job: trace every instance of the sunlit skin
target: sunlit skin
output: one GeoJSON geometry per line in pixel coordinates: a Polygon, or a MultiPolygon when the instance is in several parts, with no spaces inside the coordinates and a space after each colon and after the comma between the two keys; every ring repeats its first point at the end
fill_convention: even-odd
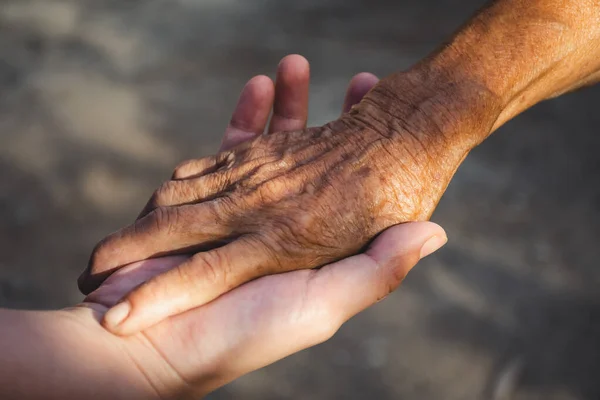
{"type": "MultiPolygon", "coordinates": [[[[22,400],[29,399],[67,400],[92,399],[196,399],[238,377],[331,337],[346,320],[384,297],[397,287],[418,260],[434,251],[446,242],[445,232],[434,223],[415,223],[392,228],[382,234],[364,253],[313,271],[298,271],[257,279],[226,294],[207,306],[183,313],[128,337],[115,336],[101,327],[99,322],[102,315],[125,294],[149,279],[174,269],[189,258],[184,256],[158,258],[129,265],[111,276],[79,306],[59,311],[35,312],[0,310],[0,399],[22,400]]],[[[309,77],[306,59],[293,55],[281,61],[278,85],[289,84],[288,90],[277,90],[269,78],[262,76],[253,78],[245,87],[223,140],[223,148],[230,148],[263,132],[272,106],[284,108],[294,104],[294,99],[307,93],[309,77]]],[[[346,98],[346,108],[360,100],[378,79],[370,74],[360,74],[351,81],[346,98]]],[[[304,116],[296,121],[276,120],[272,124],[306,124],[307,104],[303,99],[297,110],[304,116]]]]}
{"type": "MultiPolygon", "coordinates": [[[[357,253],[384,229],[406,222],[428,220],[456,171],[470,151],[510,119],[538,102],[596,82],[600,77],[600,4],[598,0],[497,0],[480,11],[442,47],[407,71],[395,73],[378,82],[362,101],[342,117],[322,127],[306,129],[295,125],[295,108],[277,110],[270,132],[215,156],[183,163],[174,172],[173,179],[156,190],[138,221],[103,240],[94,250],[88,271],[81,277],[80,286],[86,293],[97,287],[106,276],[131,262],[167,254],[184,253],[194,254],[187,262],[133,290],[125,299],[105,316],[104,325],[113,332],[126,336],[170,316],[203,305],[245,282],[266,275],[317,267],[357,253]]],[[[305,101],[304,94],[298,96],[298,104],[305,101]]]]}

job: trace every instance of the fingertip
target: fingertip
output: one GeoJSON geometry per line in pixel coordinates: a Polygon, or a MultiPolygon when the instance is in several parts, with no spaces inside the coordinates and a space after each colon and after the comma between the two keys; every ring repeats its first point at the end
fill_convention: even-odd
{"type": "Polygon", "coordinates": [[[158,323],[164,319],[174,314],[170,310],[167,305],[159,304],[155,296],[149,296],[147,292],[143,289],[146,284],[142,284],[130,292],[122,298],[113,306],[109,309],[103,317],[101,323],[104,328],[114,334],[120,336],[131,336],[158,323]]]}
{"type": "Polygon", "coordinates": [[[258,99],[267,99],[274,94],[274,84],[273,80],[269,77],[265,75],[257,75],[248,81],[245,86],[242,93],[243,95],[246,91],[255,98],[258,99]]]}
{"type": "Polygon", "coordinates": [[[307,59],[300,55],[296,54],[292,54],[283,58],[280,62],[278,66],[278,78],[284,78],[287,80],[292,80],[296,82],[301,81],[308,80],[310,76],[310,65],[307,59]]]}
{"type": "Polygon", "coordinates": [[[432,253],[447,242],[447,236],[445,230],[440,226],[432,222],[412,222],[395,226],[382,233],[372,244],[366,253],[380,264],[384,265],[399,259],[412,258],[415,264],[423,257],[432,253]],[[435,239],[440,246],[435,249],[424,249],[429,242],[431,246],[435,243],[430,241],[435,239]],[[428,254],[425,253],[429,250],[428,254]]]}
{"type": "Polygon", "coordinates": [[[371,85],[371,86],[375,84],[379,81],[379,79],[375,74],[368,72],[363,72],[356,74],[351,80],[351,84],[360,85],[371,85]]]}
{"type": "Polygon", "coordinates": [[[418,222],[411,222],[402,225],[407,225],[410,229],[414,230],[418,230],[419,232],[423,232],[423,236],[428,234],[436,236],[442,236],[446,237],[447,234],[444,228],[438,224],[430,221],[422,221],[418,222]]]}
{"type": "Polygon", "coordinates": [[[236,129],[257,134],[262,133],[268,119],[274,99],[275,93],[275,89],[274,82],[268,77],[264,75],[258,75],[249,80],[244,87],[241,93],[237,104],[231,119],[230,126],[236,129]]]}
{"type": "Polygon", "coordinates": [[[275,98],[273,106],[273,115],[269,129],[269,133],[296,130],[305,128],[308,116],[308,108],[310,77],[310,66],[308,61],[302,56],[294,54],[283,58],[279,64],[277,71],[277,75],[275,89],[275,98]]]}
{"type": "Polygon", "coordinates": [[[129,316],[131,312],[131,305],[128,301],[124,301],[119,303],[107,311],[102,320],[102,324],[104,328],[115,334],[119,335],[123,335],[125,334],[122,328],[125,322],[129,316]]]}
{"type": "Polygon", "coordinates": [[[420,260],[425,258],[434,253],[444,246],[448,241],[447,235],[437,235],[430,238],[422,247],[420,253],[420,260]]]}
{"type": "Polygon", "coordinates": [[[344,102],[343,112],[348,112],[355,104],[359,103],[366,94],[378,83],[379,79],[376,75],[367,72],[363,72],[354,76],[351,80],[349,84],[344,102]]]}
{"type": "Polygon", "coordinates": [[[266,127],[274,100],[275,96],[275,89],[274,82],[268,77],[264,75],[258,75],[249,80],[244,87],[241,93],[236,106],[222,140],[221,146],[219,151],[224,151],[232,148],[243,142],[250,140],[263,133],[266,127]]]}
{"type": "Polygon", "coordinates": [[[288,97],[295,100],[300,104],[308,101],[308,91],[310,80],[310,65],[307,59],[301,55],[293,54],[285,57],[280,61],[277,71],[277,76],[275,89],[280,101],[276,103],[276,106],[282,104],[277,104],[288,97]],[[291,96],[290,93],[295,93],[295,96],[291,96]]]}
{"type": "Polygon", "coordinates": [[[201,159],[192,160],[188,160],[183,162],[176,166],[172,175],[172,180],[182,180],[200,176],[214,172],[218,168],[217,160],[217,156],[211,156],[209,157],[205,157],[201,159]]]}
{"type": "MultiPolygon", "coordinates": [[[[273,81],[270,77],[263,75],[258,75],[249,80],[244,87],[240,95],[233,117],[240,116],[240,125],[235,126],[240,129],[246,128],[242,123],[245,122],[253,122],[252,115],[258,112],[270,111],[275,94],[275,85],[273,81]]],[[[247,128],[255,128],[252,125],[247,128]]]]}

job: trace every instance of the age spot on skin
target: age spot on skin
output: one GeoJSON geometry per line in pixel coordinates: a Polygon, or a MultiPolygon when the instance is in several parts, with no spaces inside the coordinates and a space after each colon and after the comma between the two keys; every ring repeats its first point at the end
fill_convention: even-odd
{"type": "Polygon", "coordinates": [[[372,168],[368,166],[364,166],[357,171],[357,175],[360,177],[366,178],[373,174],[373,172],[372,168]]]}

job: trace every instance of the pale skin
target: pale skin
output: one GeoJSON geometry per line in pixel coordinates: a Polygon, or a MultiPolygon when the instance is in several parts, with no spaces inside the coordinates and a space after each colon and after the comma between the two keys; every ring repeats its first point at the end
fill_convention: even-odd
{"type": "MultiPolygon", "coordinates": [[[[285,126],[286,132],[264,135],[215,156],[184,163],[175,170],[173,178],[156,191],[137,222],[104,239],[95,249],[88,270],[81,276],[80,287],[85,293],[95,289],[106,277],[128,263],[167,254],[185,253],[194,254],[187,262],[133,290],[104,317],[104,326],[115,333],[128,336],[165,318],[207,303],[243,283],[264,275],[317,267],[357,253],[384,229],[406,222],[428,220],[454,174],[470,151],[506,122],[536,103],[599,81],[600,70],[600,0],[498,0],[492,2],[463,26],[445,45],[407,71],[395,73],[379,82],[362,101],[339,119],[322,127],[307,129],[285,126]]],[[[293,116],[290,110],[279,110],[278,117],[293,116]]]]}
{"type": "MultiPolygon", "coordinates": [[[[124,338],[108,333],[99,323],[101,316],[125,294],[142,283],[174,268],[187,260],[187,256],[165,257],[129,265],[111,276],[81,304],[74,308],[50,312],[0,311],[0,399],[161,399],[198,398],[242,375],[328,339],[347,319],[381,299],[395,289],[418,260],[434,251],[446,242],[445,232],[433,223],[415,223],[392,228],[380,236],[365,253],[327,266],[317,271],[298,271],[262,278],[242,286],[206,306],[168,319],[135,335],[124,338]]],[[[272,124],[306,124],[307,103],[302,96],[308,92],[308,64],[300,56],[285,58],[280,66],[278,88],[265,76],[256,77],[247,84],[223,140],[223,148],[232,147],[263,132],[273,102],[278,108],[295,107],[304,117],[296,121],[276,120],[272,124]]],[[[346,107],[356,103],[377,80],[372,74],[360,74],[351,81],[346,99],[346,107]]]]}

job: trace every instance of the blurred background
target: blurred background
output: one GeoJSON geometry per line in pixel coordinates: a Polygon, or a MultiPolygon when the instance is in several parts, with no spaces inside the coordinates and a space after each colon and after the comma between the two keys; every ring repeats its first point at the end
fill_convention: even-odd
{"type": "MultiPolygon", "coordinates": [[[[302,53],[313,63],[311,122],[319,125],[337,117],[347,82],[356,73],[369,70],[381,76],[409,66],[428,53],[484,2],[479,0],[105,0],[0,0],[0,307],[49,309],[69,305],[82,299],[74,283],[95,242],[133,220],[153,190],[180,160],[214,153],[243,83],[256,73],[274,74],[279,59],[289,53],[302,53]]],[[[433,218],[448,230],[449,246],[414,270],[400,291],[344,326],[333,340],[245,377],[212,395],[212,399],[361,399],[450,400],[497,399],[600,400],[600,162],[599,158],[600,88],[592,88],[540,105],[507,125],[466,159],[433,218]]]]}

